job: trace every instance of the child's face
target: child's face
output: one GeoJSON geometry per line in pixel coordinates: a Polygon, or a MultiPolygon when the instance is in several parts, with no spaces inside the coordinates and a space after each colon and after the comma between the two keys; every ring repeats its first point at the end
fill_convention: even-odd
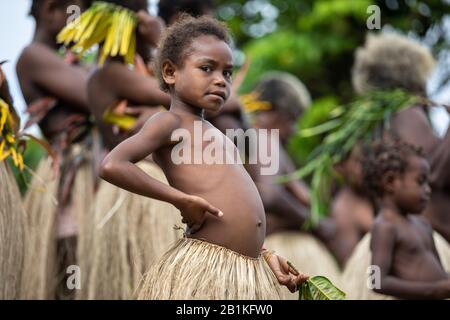
{"type": "Polygon", "coordinates": [[[41,13],[40,18],[46,25],[48,29],[51,33],[56,35],[61,29],[65,27],[69,19],[75,12],[70,10],[76,7],[80,9],[82,13],[85,8],[82,0],[74,0],[66,5],[61,5],[57,3],[57,1],[50,0],[43,5],[41,13]]]}
{"type": "Polygon", "coordinates": [[[178,98],[189,105],[210,111],[218,111],[224,104],[230,94],[232,70],[233,69],[232,52],[229,45],[213,36],[201,36],[193,40],[187,52],[181,67],[176,67],[173,76],[173,88],[175,93],[178,98]]]}
{"type": "Polygon", "coordinates": [[[337,170],[344,178],[346,183],[352,187],[359,190],[363,188],[363,184],[364,180],[363,177],[362,154],[361,146],[357,143],[353,148],[350,154],[347,159],[345,159],[342,163],[338,165],[337,170]]]}
{"type": "Polygon", "coordinates": [[[255,126],[259,128],[272,129],[278,129],[281,142],[284,144],[286,144],[291,136],[295,133],[296,129],[296,119],[287,116],[281,112],[273,110],[258,112],[255,118],[255,126]]]}
{"type": "Polygon", "coordinates": [[[431,193],[431,189],[428,182],[428,177],[430,169],[428,163],[423,157],[413,156],[408,159],[408,165],[403,174],[397,176],[393,184],[393,195],[398,206],[408,213],[421,213],[425,208],[430,198],[431,193]]]}

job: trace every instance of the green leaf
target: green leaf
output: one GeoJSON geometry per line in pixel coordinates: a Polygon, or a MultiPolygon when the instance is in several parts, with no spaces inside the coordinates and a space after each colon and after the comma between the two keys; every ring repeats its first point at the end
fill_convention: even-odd
{"type": "Polygon", "coordinates": [[[303,283],[299,289],[299,300],[345,300],[346,294],[341,290],[332,284],[330,280],[323,276],[314,276],[303,283]]]}

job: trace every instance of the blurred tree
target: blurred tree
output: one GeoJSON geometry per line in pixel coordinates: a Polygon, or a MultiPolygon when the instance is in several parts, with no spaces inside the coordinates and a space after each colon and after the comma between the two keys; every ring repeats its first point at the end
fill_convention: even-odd
{"type": "MultiPolygon", "coordinates": [[[[350,79],[350,74],[355,48],[363,43],[368,30],[366,22],[372,12],[368,11],[369,5],[376,5],[380,8],[381,18],[381,27],[397,29],[402,32],[407,32],[425,42],[433,48],[436,55],[443,52],[448,52],[449,34],[449,2],[445,0],[430,0],[426,1],[408,0],[286,0],[218,0],[218,17],[227,22],[233,32],[238,47],[242,48],[251,61],[250,69],[241,89],[242,93],[251,90],[253,84],[264,72],[274,69],[288,71],[299,77],[307,86],[314,97],[333,96],[339,101],[347,101],[354,97],[350,79]],[[447,32],[445,27],[447,18],[447,32]]],[[[448,81],[448,73],[441,77],[442,85],[448,81]]]]}

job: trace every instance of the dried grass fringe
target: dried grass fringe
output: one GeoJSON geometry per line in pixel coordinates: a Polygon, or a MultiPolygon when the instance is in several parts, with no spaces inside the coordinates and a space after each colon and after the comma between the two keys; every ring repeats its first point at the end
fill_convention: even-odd
{"type": "Polygon", "coordinates": [[[7,166],[6,162],[0,162],[0,300],[20,299],[21,275],[23,268],[23,256],[26,243],[24,231],[24,225],[25,213],[23,209],[22,200],[15,180],[11,172],[7,166]]]}
{"type": "MultiPolygon", "coordinates": [[[[174,229],[175,224],[181,224],[181,217],[178,210],[170,204],[131,193],[106,182],[102,182],[99,188],[92,213],[84,218],[90,222],[81,224],[88,227],[79,234],[79,249],[80,265],[84,273],[82,279],[81,290],[77,291],[77,299],[131,299],[144,272],[150,268],[182,235],[174,229]]],[[[167,185],[167,181],[161,169],[153,163],[145,161],[138,164],[146,173],[167,185]]]]}
{"type": "Polygon", "coordinates": [[[185,238],[178,241],[144,277],[137,294],[140,300],[194,299],[253,300],[276,300],[281,299],[281,292],[280,287],[273,273],[262,257],[256,258],[247,257],[226,248],[196,239],[185,238]]]}
{"type": "MultiPolygon", "coordinates": [[[[26,221],[27,249],[25,253],[24,270],[22,281],[22,299],[54,299],[57,293],[59,275],[57,271],[69,266],[58,266],[58,261],[62,261],[57,256],[57,209],[58,203],[56,198],[58,185],[60,177],[53,177],[52,164],[52,159],[49,157],[42,159],[33,175],[33,179],[24,200],[24,205],[27,217],[26,221]]],[[[86,229],[90,228],[89,216],[92,211],[91,207],[95,197],[94,182],[90,153],[82,150],[80,145],[73,145],[72,152],[84,152],[85,159],[77,171],[72,192],[71,208],[73,216],[77,224],[79,233],[88,234],[86,229]]],[[[86,268],[83,256],[77,255],[77,264],[86,268]]],[[[75,248],[65,248],[61,253],[72,251],[83,252],[83,250],[75,248]]],[[[81,242],[78,247],[85,248],[87,243],[81,242]]]]}

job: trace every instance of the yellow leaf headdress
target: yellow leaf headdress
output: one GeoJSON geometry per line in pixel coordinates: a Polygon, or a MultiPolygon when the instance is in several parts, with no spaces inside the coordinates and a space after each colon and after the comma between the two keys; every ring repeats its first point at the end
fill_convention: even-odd
{"type": "Polygon", "coordinates": [[[134,64],[134,60],[136,48],[136,36],[135,31],[137,23],[137,18],[134,12],[126,8],[113,4],[101,1],[97,1],[77,19],[68,24],[57,36],[57,41],[69,47],[80,55],[82,55],[90,48],[97,44],[103,44],[100,55],[99,64],[102,65],[108,56],[114,57],[118,56],[122,56],[127,64],[134,64]]]}
{"type": "Polygon", "coordinates": [[[11,157],[15,165],[22,171],[24,167],[23,159],[23,155],[19,148],[20,144],[16,139],[16,135],[14,131],[15,124],[14,123],[14,119],[10,111],[9,105],[2,99],[0,97],[0,162],[4,160],[9,157],[11,157]]]}
{"type": "Polygon", "coordinates": [[[240,101],[242,104],[246,113],[252,113],[258,111],[263,111],[272,109],[272,106],[270,102],[266,101],[259,100],[260,93],[253,91],[251,92],[240,96],[240,101]]]}

